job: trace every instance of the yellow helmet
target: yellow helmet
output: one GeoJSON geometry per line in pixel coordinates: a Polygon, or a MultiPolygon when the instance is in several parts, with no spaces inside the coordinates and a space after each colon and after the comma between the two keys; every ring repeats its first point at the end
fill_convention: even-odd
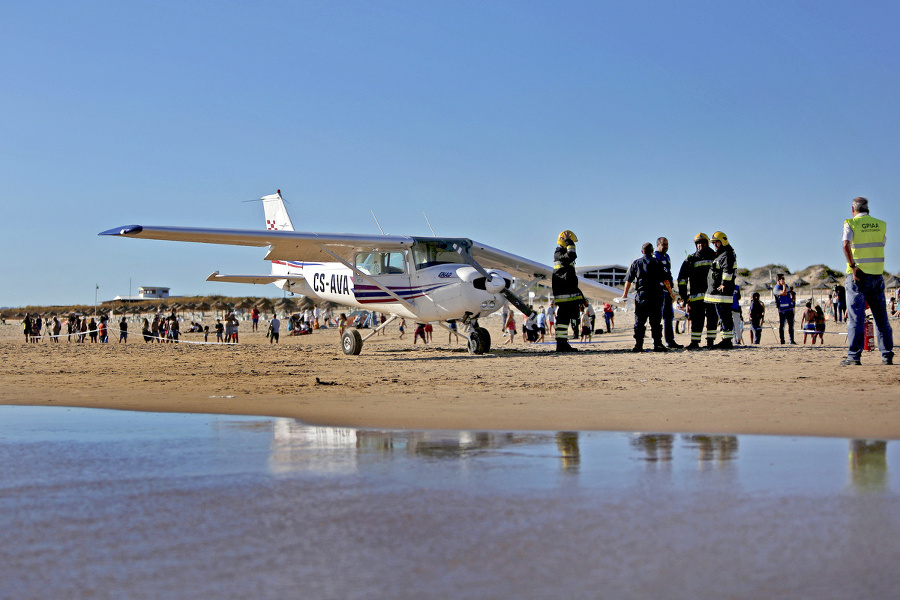
{"type": "Polygon", "coordinates": [[[566,246],[566,240],[571,240],[573,243],[578,241],[577,236],[573,232],[569,230],[565,230],[560,233],[558,239],[558,246],[566,246]]]}
{"type": "Polygon", "coordinates": [[[719,241],[724,247],[729,245],[728,239],[725,233],[720,231],[716,231],[712,236],[712,240],[719,241]]]}
{"type": "Polygon", "coordinates": [[[708,243],[709,242],[709,238],[705,233],[701,232],[695,236],[694,241],[695,244],[704,241],[708,243]]]}

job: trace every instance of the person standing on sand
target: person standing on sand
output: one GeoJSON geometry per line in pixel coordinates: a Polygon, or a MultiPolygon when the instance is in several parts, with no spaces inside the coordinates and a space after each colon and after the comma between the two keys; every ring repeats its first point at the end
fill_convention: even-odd
{"type": "Polygon", "coordinates": [[[622,298],[626,300],[633,282],[635,285],[634,316],[634,333],[635,345],[631,352],[642,352],[647,322],[649,321],[655,352],[668,352],[669,348],[662,344],[662,323],[663,287],[671,297],[675,295],[662,265],[653,255],[653,245],[648,242],[642,245],[642,256],[632,263],[627,273],[622,298]]]}
{"type": "Polygon", "coordinates": [[[123,316],[119,323],[120,334],[118,342],[121,343],[127,343],[127,338],[128,326],[127,321],[125,316],[123,316]]]}
{"type": "MultiPolygon", "coordinates": [[[[678,349],[683,348],[683,345],[677,343],[674,338],[675,333],[673,325],[674,317],[674,302],[672,296],[665,294],[662,289],[664,301],[662,311],[663,329],[665,341],[667,345],[670,349],[678,349]]],[[[671,288],[675,285],[672,275],[671,268],[671,260],[668,254],[669,243],[666,237],[658,237],[654,257],[663,267],[671,288]]]]}
{"type": "Polygon", "coordinates": [[[795,304],[791,295],[791,287],[785,283],[785,279],[783,274],[777,274],[777,283],[773,291],[776,303],[779,313],[779,329],[780,343],[785,345],[785,338],[784,331],[786,325],[787,327],[791,344],[796,344],[794,337],[795,304]]]}
{"type": "Polygon", "coordinates": [[[868,199],[859,196],[852,201],[851,210],[853,217],[844,221],[843,240],[843,251],[847,262],[846,277],[848,355],[840,364],[845,366],[861,364],[860,359],[864,343],[867,303],[872,313],[877,333],[877,341],[884,365],[893,365],[893,345],[892,330],[888,319],[885,296],[885,286],[883,277],[886,233],[886,223],[869,215],[868,199]]]}
{"type": "Polygon", "coordinates": [[[761,340],[762,327],[765,317],[765,306],[761,301],[759,292],[753,292],[750,307],[751,337],[752,344],[759,345],[761,340]]]}
{"type": "Polygon", "coordinates": [[[712,344],[713,340],[707,339],[707,347],[725,350],[733,348],[734,324],[731,308],[734,292],[736,268],[736,254],[725,233],[717,230],[710,238],[710,243],[716,253],[709,270],[705,302],[714,307],[722,330],[722,340],[717,344],[712,344]]]}
{"type": "Polygon", "coordinates": [[[280,324],[280,320],[278,319],[277,314],[274,314],[272,319],[270,322],[270,344],[274,343],[278,343],[279,339],[280,324]]]}
{"type": "Polygon", "coordinates": [[[565,230],[559,234],[554,255],[554,269],[551,279],[553,302],[556,306],[556,317],[555,336],[557,352],[577,352],[568,342],[568,331],[573,321],[577,322],[585,299],[578,285],[578,279],[574,266],[577,256],[575,244],[578,240],[576,235],[571,230],[565,230]]]}
{"type": "Polygon", "coordinates": [[[707,288],[709,270],[716,253],[709,247],[709,238],[705,233],[701,232],[695,236],[694,241],[696,251],[685,259],[678,274],[678,282],[679,294],[683,301],[687,304],[691,330],[691,341],[686,349],[699,351],[704,334],[704,323],[706,328],[705,334],[709,344],[716,337],[716,322],[715,309],[706,305],[705,298],[707,288]]]}

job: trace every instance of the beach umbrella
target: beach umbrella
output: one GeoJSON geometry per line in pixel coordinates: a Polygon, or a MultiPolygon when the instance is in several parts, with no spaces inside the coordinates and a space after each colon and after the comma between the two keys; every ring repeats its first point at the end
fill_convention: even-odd
{"type": "Polygon", "coordinates": [[[808,282],[801,278],[797,278],[792,285],[795,287],[804,287],[809,285],[809,282],[808,282]]]}
{"type": "Polygon", "coordinates": [[[210,304],[206,302],[202,302],[198,304],[197,303],[196,309],[200,311],[201,313],[201,317],[205,316],[206,311],[210,310],[211,308],[210,304]]]}
{"type": "Polygon", "coordinates": [[[813,290],[817,290],[820,300],[826,296],[824,290],[829,290],[830,295],[831,284],[830,286],[826,281],[822,281],[811,288],[813,290]]]}
{"type": "Polygon", "coordinates": [[[886,288],[900,288],[900,277],[893,275],[885,282],[886,288]]]}

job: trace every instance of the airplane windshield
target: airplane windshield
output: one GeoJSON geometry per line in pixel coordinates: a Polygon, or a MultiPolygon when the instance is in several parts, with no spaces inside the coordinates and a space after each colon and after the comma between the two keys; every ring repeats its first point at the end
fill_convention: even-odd
{"type": "Polygon", "coordinates": [[[444,242],[418,242],[412,246],[413,260],[418,270],[437,265],[446,264],[464,264],[465,262],[460,254],[454,250],[451,244],[444,242]]]}

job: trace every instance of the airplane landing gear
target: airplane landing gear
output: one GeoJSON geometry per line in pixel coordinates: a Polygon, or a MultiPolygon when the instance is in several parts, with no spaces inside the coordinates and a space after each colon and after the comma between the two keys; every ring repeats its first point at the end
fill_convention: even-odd
{"type": "Polygon", "coordinates": [[[481,355],[490,350],[491,342],[490,334],[487,329],[475,326],[469,334],[468,350],[470,354],[481,355]]]}
{"type": "Polygon", "coordinates": [[[343,352],[347,355],[359,355],[362,349],[363,341],[359,332],[355,329],[348,329],[342,334],[341,345],[343,352]]]}

